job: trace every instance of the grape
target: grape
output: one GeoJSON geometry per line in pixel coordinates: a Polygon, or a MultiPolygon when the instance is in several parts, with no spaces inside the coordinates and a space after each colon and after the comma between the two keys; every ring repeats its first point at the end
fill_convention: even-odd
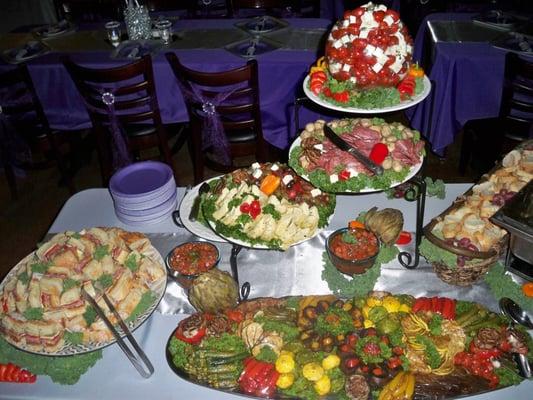
{"type": "Polygon", "coordinates": [[[467,246],[468,251],[469,250],[474,251],[478,251],[478,250],[477,246],[471,243],[467,246]]]}
{"type": "Polygon", "coordinates": [[[471,243],[470,239],[466,237],[459,239],[458,245],[461,247],[468,247],[471,243]]]}
{"type": "Polygon", "coordinates": [[[465,265],[465,258],[462,256],[458,256],[457,259],[457,266],[462,267],[466,266],[465,265]]]}

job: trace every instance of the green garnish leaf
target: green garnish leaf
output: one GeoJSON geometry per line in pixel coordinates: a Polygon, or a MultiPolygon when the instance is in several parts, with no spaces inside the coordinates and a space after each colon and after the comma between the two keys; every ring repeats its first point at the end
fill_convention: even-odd
{"type": "Polygon", "coordinates": [[[38,263],[31,264],[30,267],[33,273],[37,273],[44,274],[52,264],[52,262],[36,262],[38,263]]]}
{"type": "Polygon", "coordinates": [[[428,262],[433,263],[437,263],[446,265],[449,268],[453,269],[457,268],[457,257],[455,254],[445,250],[435,245],[425,238],[422,238],[419,248],[420,253],[428,262]]]}
{"type": "Polygon", "coordinates": [[[426,360],[429,366],[433,369],[437,369],[441,364],[442,360],[438,351],[435,345],[431,339],[425,336],[418,334],[416,337],[416,342],[425,347],[425,352],[426,360]]]}
{"type": "Polygon", "coordinates": [[[97,245],[93,254],[93,258],[98,261],[100,261],[104,256],[109,254],[108,245],[97,245]]]}
{"type": "Polygon", "coordinates": [[[233,198],[228,204],[228,209],[231,210],[236,207],[239,207],[241,205],[242,201],[242,199],[240,198],[233,198]]]}
{"type": "Polygon", "coordinates": [[[75,332],[65,331],[64,336],[65,341],[70,343],[74,345],[78,345],[83,343],[83,333],[81,332],[75,332]]]}
{"type": "Polygon", "coordinates": [[[150,290],[143,293],[139,302],[131,313],[125,321],[128,322],[135,320],[138,316],[145,312],[156,300],[156,294],[150,290]]]}
{"type": "Polygon", "coordinates": [[[136,259],[135,253],[130,253],[126,259],[124,265],[133,272],[135,272],[139,267],[139,266],[136,259]]]}
{"type": "Polygon", "coordinates": [[[241,214],[237,219],[237,223],[242,226],[246,225],[246,224],[252,220],[251,216],[248,214],[241,214]]]}
{"type": "Polygon", "coordinates": [[[72,238],[79,239],[81,238],[81,236],[78,232],[74,232],[71,236],[72,238]]]}
{"type": "Polygon", "coordinates": [[[442,323],[443,319],[441,315],[439,314],[433,314],[432,318],[431,319],[428,324],[428,326],[432,335],[436,336],[440,336],[442,333],[442,323]]]}
{"type": "Polygon", "coordinates": [[[170,341],[168,349],[172,356],[172,360],[176,367],[177,367],[183,370],[189,359],[190,354],[194,351],[192,345],[184,342],[174,337],[170,341]]]}
{"type": "Polygon", "coordinates": [[[354,235],[353,235],[349,232],[344,232],[342,235],[342,240],[344,243],[351,244],[356,244],[357,242],[357,240],[354,235]]]}
{"type": "Polygon", "coordinates": [[[269,347],[267,346],[263,346],[265,347],[262,347],[259,353],[255,358],[260,361],[271,363],[275,363],[278,357],[276,353],[269,347]]]}
{"type": "Polygon", "coordinates": [[[83,315],[83,317],[85,320],[88,326],[90,326],[96,320],[97,314],[95,310],[90,306],[88,306],[87,305],[86,310],[83,315]]]}
{"type": "Polygon", "coordinates": [[[27,271],[23,271],[22,273],[18,275],[18,280],[22,282],[24,285],[28,284],[28,283],[30,279],[29,275],[28,275],[27,271]]]}
{"type": "Polygon", "coordinates": [[[23,314],[26,319],[29,320],[42,320],[43,316],[43,311],[44,311],[42,307],[33,307],[26,309],[23,314]]]}
{"type": "Polygon", "coordinates": [[[66,291],[70,289],[79,285],[80,283],[80,282],[71,278],[66,278],[63,282],[63,291],[66,291]]]}
{"type": "Polygon", "coordinates": [[[272,204],[268,204],[262,208],[262,212],[266,214],[270,214],[276,220],[282,219],[281,218],[281,214],[276,210],[274,205],[272,204]]]}
{"type": "Polygon", "coordinates": [[[113,278],[111,274],[109,274],[103,273],[97,280],[97,281],[102,288],[107,288],[113,284],[113,278]]]}

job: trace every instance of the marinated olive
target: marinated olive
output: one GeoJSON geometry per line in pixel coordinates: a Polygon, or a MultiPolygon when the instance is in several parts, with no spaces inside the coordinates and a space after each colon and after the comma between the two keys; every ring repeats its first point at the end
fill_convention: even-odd
{"type": "Polygon", "coordinates": [[[317,303],[317,307],[316,307],[319,312],[323,313],[327,311],[329,309],[330,305],[326,300],[321,300],[317,303]]]}
{"type": "Polygon", "coordinates": [[[352,310],[353,308],[353,304],[349,302],[345,302],[343,306],[343,310],[348,312],[352,310]]]}
{"type": "Polygon", "coordinates": [[[316,319],[318,315],[317,312],[316,308],[312,306],[307,306],[303,311],[303,315],[309,319],[312,320],[316,319]]]}
{"type": "Polygon", "coordinates": [[[335,340],[336,344],[340,344],[344,342],[345,338],[345,335],[344,334],[340,334],[336,336],[335,340]]]}
{"type": "Polygon", "coordinates": [[[338,300],[335,300],[332,304],[333,307],[342,308],[343,308],[344,304],[344,302],[340,299],[336,299],[338,300]]]}
{"type": "Polygon", "coordinates": [[[300,339],[303,341],[305,341],[311,338],[311,335],[310,337],[309,331],[303,331],[300,336],[300,339]]]}
{"type": "Polygon", "coordinates": [[[326,345],[324,346],[323,346],[322,350],[327,353],[329,353],[333,351],[333,345],[326,345]]]}
{"type": "Polygon", "coordinates": [[[320,350],[321,346],[319,341],[317,340],[312,340],[310,344],[310,349],[314,351],[316,351],[320,350]]]}
{"type": "Polygon", "coordinates": [[[322,345],[325,346],[333,345],[333,337],[329,335],[327,335],[322,338],[322,345]]]}
{"type": "Polygon", "coordinates": [[[300,317],[298,321],[299,328],[300,327],[305,329],[312,328],[313,324],[308,318],[304,317],[300,317]]]}

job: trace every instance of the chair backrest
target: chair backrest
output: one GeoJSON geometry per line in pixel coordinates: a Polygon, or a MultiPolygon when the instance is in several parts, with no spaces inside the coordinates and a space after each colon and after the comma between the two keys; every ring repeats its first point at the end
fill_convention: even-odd
{"type": "Polygon", "coordinates": [[[156,93],[151,58],[148,54],[139,60],[123,66],[105,69],[95,69],[77,65],[67,57],[63,58],[63,62],[84,100],[93,124],[97,126],[102,126],[109,123],[109,114],[107,106],[103,102],[102,96],[104,92],[111,92],[114,97],[114,109],[119,120],[124,124],[144,122],[153,122],[157,127],[162,125],[156,93]]]}
{"type": "Polygon", "coordinates": [[[35,90],[34,85],[28,70],[25,64],[22,64],[9,71],[0,74],[0,105],[2,113],[8,116],[15,125],[19,122],[23,123],[28,122],[33,126],[40,127],[39,132],[35,132],[36,135],[48,134],[50,131],[49,125],[41,104],[35,90]]]}
{"type": "Polygon", "coordinates": [[[505,76],[500,109],[500,117],[506,119],[509,123],[526,130],[531,128],[533,121],[533,63],[520,58],[517,54],[511,52],[506,55],[505,76]]]}
{"type": "MultiPolygon", "coordinates": [[[[231,93],[220,105],[214,107],[220,116],[224,127],[226,131],[253,128],[257,136],[262,139],[262,129],[259,97],[258,68],[256,60],[248,61],[245,66],[224,72],[201,72],[190,69],[182,65],[175,53],[167,53],[166,56],[177,79],[184,88],[189,90],[192,84],[200,90],[203,97],[207,99],[212,98],[225,91],[231,93]]],[[[184,96],[189,112],[190,118],[202,118],[203,108],[203,102],[188,98],[184,92],[184,96]]]]}

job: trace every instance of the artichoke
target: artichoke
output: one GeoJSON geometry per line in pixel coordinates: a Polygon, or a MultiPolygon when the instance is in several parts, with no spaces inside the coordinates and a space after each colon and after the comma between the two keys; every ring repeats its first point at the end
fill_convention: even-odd
{"type": "Polygon", "coordinates": [[[380,240],[386,245],[391,245],[395,243],[399,236],[403,228],[403,214],[397,209],[388,208],[378,211],[376,207],[374,207],[368,211],[365,216],[365,226],[377,235],[380,240]]]}
{"type": "Polygon", "coordinates": [[[238,288],[236,282],[230,274],[219,270],[215,268],[207,272],[200,274],[192,283],[188,295],[190,303],[200,312],[207,312],[214,313],[235,307],[238,303],[238,288]]]}

